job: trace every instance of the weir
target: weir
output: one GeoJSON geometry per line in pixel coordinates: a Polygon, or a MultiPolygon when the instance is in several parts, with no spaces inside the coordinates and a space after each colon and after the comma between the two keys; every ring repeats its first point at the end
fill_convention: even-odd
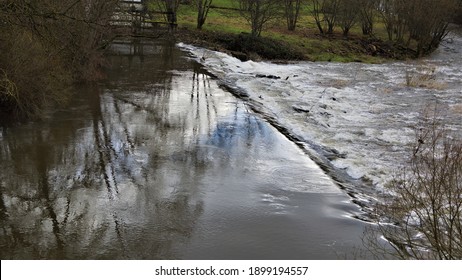
{"type": "Polygon", "coordinates": [[[107,80],[97,85],[82,86],[68,108],[52,112],[41,122],[3,128],[0,141],[0,258],[5,259],[311,259],[336,259],[340,255],[349,258],[360,245],[365,223],[353,218],[362,212],[324,171],[317,165],[295,144],[252,110],[249,104],[219,87],[217,80],[170,41],[134,41],[135,46],[119,43],[113,46],[114,54],[108,57],[111,67],[107,72],[107,80]]]}

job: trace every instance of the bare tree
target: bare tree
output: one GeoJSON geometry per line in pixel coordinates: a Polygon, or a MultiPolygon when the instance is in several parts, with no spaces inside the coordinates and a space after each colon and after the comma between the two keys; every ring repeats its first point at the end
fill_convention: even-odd
{"type": "Polygon", "coordinates": [[[182,0],[148,0],[152,3],[157,7],[157,9],[165,15],[165,19],[170,25],[172,29],[176,26],[177,22],[177,14],[181,1],[182,0]]]}
{"type": "Polygon", "coordinates": [[[391,244],[392,250],[385,249],[371,234],[367,239],[369,247],[374,252],[379,252],[382,258],[386,254],[390,254],[393,258],[410,259],[462,259],[462,140],[459,135],[451,134],[434,116],[427,119],[422,127],[417,130],[415,144],[410,152],[410,162],[402,173],[386,187],[388,191],[381,197],[381,201],[377,207],[378,224],[370,233],[382,235],[391,244]]]}
{"type": "Polygon", "coordinates": [[[21,115],[34,115],[39,114],[43,107],[53,103],[60,103],[64,101],[69,92],[68,88],[73,80],[91,80],[101,76],[100,67],[104,60],[102,52],[105,46],[112,38],[112,29],[109,22],[118,2],[117,0],[64,0],[60,1],[42,0],[31,1],[25,0],[0,0],[0,49],[0,78],[3,82],[0,86],[0,106],[4,110],[10,110],[21,115]]]}
{"type": "Polygon", "coordinates": [[[197,21],[197,29],[201,29],[205,22],[213,0],[195,0],[197,9],[198,10],[197,21]]]}
{"type": "Polygon", "coordinates": [[[327,34],[332,34],[334,30],[335,25],[336,25],[339,7],[340,0],[327,0],[323,11],[324,17],[327,24],[327,34]]]}
{"type": "Polygon", "coordinates": [[[339,4],[341,0],[312,0],[313,8],[312,13],[315,20],[317,26],[321,34],[332,34],[337,20],[339,4]]]}
{"type": "Polygon", "coordinates": [[[57,1],[45,0],[29,1],[23,0],[11,1],[5,0],[1,2],[3,7],[1,14],[0,14],[4,21],[14,28],[18,28],[26,32],[30,32],[38,42],[49,48],[50,54],[62,55],[71,63],[68,67],[73,67],[73,73],[82,78],[87,79],[93,77],[95,73],[87,73],[91,64],[97,63],[101,59],[99,50],[111,39],[111,27],[109,23],[118,2],[117,0],[67,0],[57,1]]]}
{"type": "Polygon", "coordinates": [[[363,35],[371,35],[373,32],[374,22],[376,14],[378,7],[378,0],[358,0],[359,2],[359,19],[361,26],[363,35]]]}
{"type": "Polygon", "coordinates": [[[404,14],[405,14],[404,6],[403,4],[405,0],[380,0],[379,11],[386,28],[389,41],[393,41],[402,42],[403,40],[405,28],[404,14]]]}
{"type": "Polygon", "coordinates": [[[271,20],[279,15],[280,1],[274,0],[235,0],[238,4],[241,15],[246,19],[251,26],[251,35],[254,37],[258,37],[260,36],[264,26],[271,20]]]}
{"type": "Polygon", "coordinates": [[[345,37],[347,37],[351,28],[356,24],[359,14],[360,8],[360,4],[359,0],[340,0],[338,6],[337,21],[341,28],[345,37]]]}
{"type": "Polygon", "coordinates": [[[322,34],[326,33],[324,31],[323,25],[324,19],[322,15],[323,5],[324,2],[321,0],[312,0],[312,14],[316,24],[320,33],[322,34]]]}
{"type": "Polygon", "coordinates": [[[447,34],[449,24],[452,20],[459,4],[458,0],[380,0],[380,13],[385,24],[387,31],[389,40],[404,44],[410,46],[413,41],[417,47],[415,48],[417,56],[421,56],[429,53],[437,47],[447,34]]]}
{"type": "Polygon", "coordinates": [[[284,1],[285,7],[285,15],[287,22],[287,26],[289,31],[293,31],[296,29],[296,25],[299,17],[302,4],[303,0],[286,0],[284,1]]]}
{"type": "Polygon", "coordinates": [[[414,39],[417,43],[416,51],[418,56],[421,56],[430,52],[437,48],[441,42],[448,33],[448,27],[454,16],[458,6],[459,5],[458,0],[409,0],[407,3],[407,11],[408,18],[406,18],[407,25],[409,32],[409,39],[414,39]]]}

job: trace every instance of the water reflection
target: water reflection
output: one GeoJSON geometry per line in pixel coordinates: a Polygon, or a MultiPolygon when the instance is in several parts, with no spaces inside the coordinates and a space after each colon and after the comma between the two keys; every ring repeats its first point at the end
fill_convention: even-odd
{"type": "MultiPolygon", "coordinates": [[[[24,127],[4,128],[2,132],[1,165],[1,254],[2,259],[7,258],[177,258],[170,248],[172,242],[179,242],[190,235],[197,217],[201,214],[203,206],[199,189],[190,189],[201,177],[205,160],[201,152],[190,148],[194,141],[199,141],[199,133],[210,132],[219,108],[204,89],[194,88],[195,94],[187,104],[184,98],[172,97],[173,80],[176,75],[172,69],[182,69],[175,61],[174,46],[159,48],[162,59],[145,61],[146,56],[156,55],[156,51],[144,54],[138,46],[134,54],[114,56],[111,65],[122,67],[110,71],[106,87],[96,86],[83,88],[71,108],[55,114],[45,122],[30,124],[24,127]],[[215,108],[215,112],[200,113],[203,106],[215,108]],[[122,92],[117,92],[122,86],[129,89],[122,92]],[[180,160],[188,163],[177,164],[180,160]]],[[[207,82],[206,76],[194,72],[194,83],[207,82]]]]}
{"type": "MultiPolygon", "coordinates": [[[[327,176],[293,145],[247,110],[246,105],[225,92],[196,64],[184,58],[182,53],[171,44],[152,44],[138,41],[135,47],[126,44],[114,45],[116,55],[109,57],[112,67],[104,84],[84,87],[68,109],[55,112],[43,122],[2,128],[0,140],[0,258],[5,259],[167,259],[208,257],[241,258],[249,256],[244,250],[251,243],[256,246],[255,257],[298,258],[330,256],[335,252],[325,253],[327,240],[319,240],[323,230],[316,232],[317,238],[304,236],[308,226],[315,221],[317,227],[329,230],[335,223],[343,227],[347,241],[362,228],[355,222],[325,217],[331,205],[342,205],[345,198],[327,176]],[[298,229],[291,244],[281,240],[282,228],[295,222],[298,229]],[[244,237],[229,239],[224,231],[217,234],[216,230],[231,227],[244,237]],[[312,211],[304,203],[312,200],[319,214],[303,217],[312,211]],[[263,231],[275,231],[264,238],[254,234],[263,231]],[[285,247],[288,255],[277,255],[278,249],[285,247]],[[273,223],[273,216],[284,215],[273,223]],[[299,248],[295,256],[291,248],[299,248]],[[312,246],[320,246],[315,253],[312,246]]],[[[342,212],[354,211],[354,206],[348,204],[342,212]]]]}

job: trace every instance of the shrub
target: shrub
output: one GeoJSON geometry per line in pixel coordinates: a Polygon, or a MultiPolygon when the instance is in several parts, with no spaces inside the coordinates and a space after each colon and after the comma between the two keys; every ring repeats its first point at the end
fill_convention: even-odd
{"type": "Polygon", "coordinates": [[[446,84],[438,80],[437,73],[437,68],[434,66],[420,65],[414,70],[406,70],[405,74],[406,86],[409,87],[416,87],[434,89],[438,90],[442,90],[446,88],[446,84]]]}
{"type": "Polygon", "coordinates": [[[387,31],[389,40],[408,45],[414,43],[417,56],[419,57],[428,54],[438,47],[440,43],[448,33],[448,24],[453,20],[455,12],[459,4],[458,0],[409,0],[405,1],[391,0],[382,0],[379,5],[379,9],[387,31]]]}
{"type": "Polygon", "coordinates": [[[460,135],[456,135],[445,129],[443,125],[436,116],[425,119],[424,125],[417,129],[415,144],[410,151],[409,161],[406,167],[387,187],[388,191],[383,194],[376,208],[377,212],[378,222],[372,233],[382,235],[391,245],[390,251],[369,234],[367,245],[373,252],[381,254],[380,256],[390,255],[394,258],[409,259],[462,259],[462,141],[460,135]]]}
{"type": "MultiPolygon", "coordinates": [[[[65,69],[63,61],[58,57],[51,55],[48,50],[28,32],[17,30],[12,30],[6,37],[12,36],[14,40],[1,41],[0,45],[2,50],[0,57],[0,106],[3,112],[18,117],[35,117],[40,115],[43,109],[49,105],[58,103],[61,104],[65,102],[69,96],[70,91],[71,77],[68,71],[65,69]]],[[[1,35],[5,36],[5,32],[1,35]]]]}
{"type": "Polygon", "coordinates": [[[280,1],[274,0],[235,0],[237,4],[242,17],[250,24],[251,28],[251,33],[252,37],[259,37],[263,29],[268,22],[276,17],[280,16],[281,5],[280,1]]]}
{"type": "Polygon", "coordinates": [[[62,103],[67,99],[69,92],[69,87],[72,82],[93,80],[101,78],[100,67],[103,62],[102,50],[107,43],[111,39],[109,21],[118,2],[117,0],[64,0],[60,1],[42,0],[31,1],[23,0],[0,0],[0,58],[0,105],[3,113],[30,117],[39,115],[42,110],[49,104],[62,103]]]}
{"type": "Polygon", "coordinates": [[[254,37],[250,35],[246,34],[240,34],[232,38],[224,37],[227,44],[226,48],[231,50],[248,54],[256,54],[261,57],[266,59],[277,60],[300,60],[304,58],[302,54],[292,48],[292,47],[285,43],[268,38],[264,37],[254,37]]]}

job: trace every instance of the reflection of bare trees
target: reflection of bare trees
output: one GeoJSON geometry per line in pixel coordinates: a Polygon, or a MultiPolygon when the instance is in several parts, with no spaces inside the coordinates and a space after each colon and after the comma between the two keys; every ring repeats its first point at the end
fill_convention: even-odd
{"type": "MultiPolygon", "coordinates": [[[[51,220],[52,232],[55,238],[56,246],[56,250],[57,256],[61,256],[64,248],[64,241],[62,240],[60,226],[58,219],[57,214],[54,209],[54,198],[50,188],[51,188],[48,176],[48,172],[49,168],[48,165],[50,161],[49,157],[51,153],[50,152],[49,147],[42,142],[37,143],[39,148],[36,151],[36,163],[38,182],[39,198],[42,202],[42,204],[46,211],[50,220],[51,220]]],[[[68,216],[68,212],[69,208],[65,207],[66,216],[68,216]]],[[[39,135],[37,139],[43,140],[39,135]]]]}
{"type": "Polygon", "coordinates": [[[211,89],[210,82],[210,78],[201,68],[200,64],[195,64],[192,79],[192,87],[190,96],[190,100],[191,108],[195,108],[195,112],[193,112],[195,121],[194,123],[193,134],[195,137],[201,131],[207,130],[207,134],[209,135],[211,131],[212,127],[212,121],[216,118],[217,114],[217,104],[215,104],[215,100],[213,98],[213,93],[211,89]],[[202,116],[204,120],[200,120],[202,116]],[[200,126],[205,126],[205,130],[203,127],[200,126]]]}
{"type": "MultiPolygon", "coordinates": [[[[171,99],[173,61],[168,54],[166,59],[161,59],[161,65],[149,80],[136,80],[140,84],[149,84],[155,85],[134,97],[131,92],[126,95],[100,93],[97,87],[81,89],[88,92],[76,107],[80,111],[70,112],[71,116],[63,114],[41,125],[17,128],[17,133],[3,133],[0,167],[5,171],[0,176],[0,242],[1,258],[176,258],[171,248],[190,236],[197,218],[202,212],[202,203],[197,189],[204,166],[199,164],[201,153],[188,148],[187,141],[178,141],[184,134],[187,115],[171,115],[171,99]]],[[[139,65],[131,70],[143,73],[145,65],[139,60],[139,65]]],[[[122,71],[122,83],[126,73],[122,71]]]]}
{"type": "Polygon", "coordinates": [[[3,130],[0,140],[0,210],[0,254],[2,258],[134,258],[138,259],[179,258],[177,250],[192,236],[198,219],[203,212],[204,177],[212,178],[223,165],[238,165],[252,155],[237,156],[243,145],[258,145],[271,139],[252,116],[244,113],[243,104],[221,92],[199,65],[192,66],[179,58],[174,45],[161,46],[144,45],[138,54],[117,55],[111,58],[113,67],[108,73],[108,82],[104,88],[95,85],[83,87],[72,108],[64,113],[57,112],[55,116],[42,123],[3,130]]]}

